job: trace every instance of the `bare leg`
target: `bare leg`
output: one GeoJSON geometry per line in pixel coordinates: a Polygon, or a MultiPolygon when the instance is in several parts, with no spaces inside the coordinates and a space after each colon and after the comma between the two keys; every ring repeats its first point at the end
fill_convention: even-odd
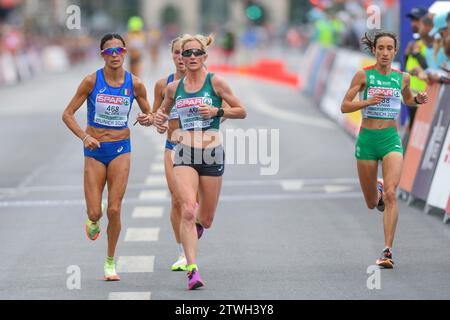
{"type": "Polygon", "coordinates": [[[101,203],[102,199],[102,195],[106,182],[106,168],[104,164],[90,157],[85,157],[84,178],[84,189],[87,208],[87,213],[89,220],[95,223],[99,221],[102,216],[101,203]]]}
{"type": "Polygon", "coordinates": [[[118,157],[112,161],[110,163],[107,169],[108,193],[108,202],[107,213],[109,222],[108,223],[108,257],[114,257],[116,247],[119,237],[121,229],[121,220],[120,218],[122,201],[126,190],[130,168],[130,153],[128,153],[118,157]]]}
{"type": "Polygon", "coordinates": [[[367,207],[371,209],[375,208],[378,203],[379,199],[377,186],[377,182],[378,162],[374,160],[357,160],[357,165],[360,184],[363,192],[367,207]]]}
{"type": "Polygon", "coordinates": [[[181,207],[180,237],[183,244],[184,249],[188,265],[196,264],[197,244],[198,241],[195,223],[196,215],[195,209],[197,192],[198,192],[199,178],[198,173],[193,168],[186,166],[179,166],[174,168],[175,179],[176,183],[176,192],[179,196],[181,207]]]}
{"type": "Polygon", "coordinates": [[[392,152],[385,156],[382,162],[382,166],[384,185],[384,193],[385,209],[383,221],[384,222],[385,246],[392,248],[396,228],[398,219],[398,210],[396,192],[400,179],[402,170],[403,158],[402,154],[397,152],[392,152]]]}
{"type": "Polygon", "coordinates": [[[171,193],[171,213],[170,218],[176,241],[179,245],[181,242],[180,232],[181,214],[181,209],[180,202],[176,193],[175,179],[173,167],[173,162],[172,157],[173,151],[165,149],[164,159],[165,163],[165,170],[166,178],[169,190],[171,193]]]}
{"type": "Polygon", "coordinates": [[[200,176],[199,195],[199,203],[200,205],[198,213],[198,218],[203,227],[207,228],[207,229],[211,227],[213,222],[220,194],[222,183],[222,177],[200,176]]]}

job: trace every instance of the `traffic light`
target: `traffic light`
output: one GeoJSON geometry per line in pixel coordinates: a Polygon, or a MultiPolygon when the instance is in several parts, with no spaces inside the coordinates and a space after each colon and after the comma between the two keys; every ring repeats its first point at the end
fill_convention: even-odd
{"type": "Polygon", "coordinates": [[[262,5],[254,1],[246,1],[245,13],[248,19],[257,24],[262,24],[265,20],[265,11],[262,5]]]}

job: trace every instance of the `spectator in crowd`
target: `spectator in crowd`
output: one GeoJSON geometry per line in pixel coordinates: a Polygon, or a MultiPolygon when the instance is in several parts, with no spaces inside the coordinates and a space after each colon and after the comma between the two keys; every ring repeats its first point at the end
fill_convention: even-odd
{"type": "Polygon", "coordinates": [[[444,53],[442,45],[442,40],[447,36],[448,32],[446,20],[448,12],[443,13],[439,13],[433,16],[433,28],[428,35],[433,36],[435,40],[434,42],[434,46],[433,50],[429,50],[427,55],[427,59],[428,67],[430,71],[439,69],[440,65],[447,60],[447,58],[444,53]]]}
{"type": "Polygon", "coordinates": [[[434,14],[433,21],[433,27],[428,34],[434,38],[434,43],[433,47],[427,49],[426,59],[427,61],[427,68],[423,69],[418,68],[418,77],[431,83],[440,83],[449,84],[450,80],[442,69],[442,67],[448,68],[450,64],[450,58],[445,54],[444,45],[444,41],[450,34],[447,23],[448,12],[434,14]]]}
{"type": "Polygon", "coordinates": [[[413,33],[418,33],[419,31],[421,18],[428,14],[428,10],[424,8],[416,7],[412,8],[410,12],[406,14],[406,17],[410,19],[411,27],[413,33]]]}
{"type": "Polygon", "coordinates": [[[236,40],[235,42],[236,37],[234,33],[231,29],[232,28],[227,28],[224,35],[221,45],[223,52],[224,57],[227,64],[231,62],[231,59],[234,54],[236,45],[236,40]]]}
{"type": "Polygon", "coordinates": [[[449,12],[446,19],[447,25],[447,29],[450,34],[450,12],[449,12]]]}
{"type": "MultiPolygon", "coordinates": [[[[444,40],[444,51],[448,59],[449,58],[450,60],[450,36],[447,36],[444,40]]],[[[450,77],[450,65],[448,64],[446,64],[448,65],[443,67],[447,70],[446,72],[448,73],[447,76],[450,77]]],[[[449,25],[450,27],[450,24],[449,25]]]]}
{"type": "MultiPolygon", "coordinates": [[[[423,8],[412,8],[410,12],[406,15],[410,20],[413,33],[419,34],[420,38],[409,42],[405,51],[406,67],[406,71],[411,74],[410,87],[413,94],[425,91],[427,84],[426,80],[421,80],[416,76],[419,71],[427,69],[426,56],[426,47],[431,47],[433,40],[428,34],[432,27],[432,20],[429,18],[422,19],[428,14],[428,10],[423,8]],[[421,68],[417,70],[418,66],[421,68]]],[[[406,129],[405,136],[408,136],[408,134],[412,128],[415,116],[417,110],[417,106],[407,106],[409,118],[409,125],[406,129]]]]}

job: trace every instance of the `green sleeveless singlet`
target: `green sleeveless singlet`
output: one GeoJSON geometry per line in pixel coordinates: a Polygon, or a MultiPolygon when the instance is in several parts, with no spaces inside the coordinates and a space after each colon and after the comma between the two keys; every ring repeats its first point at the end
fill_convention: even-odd
{"type": "Polygon", "coordinates": [[[213,88],[211,79],[215,75],[209,72],[202,87],[198,92],[192,93],[186,92],[184,86],[184,77],[179,83],[175,95],[175,106],[179,115],[180,127],[183,130],[191,131],[192,130],[219,130],[220,126],[220,117],[215,117],[210,119],[206,119],[201,116],[198,111],[198,106],[201,104],[207,104],[217,108],[222,108],[222,98],[216,94],[213,88]]]}

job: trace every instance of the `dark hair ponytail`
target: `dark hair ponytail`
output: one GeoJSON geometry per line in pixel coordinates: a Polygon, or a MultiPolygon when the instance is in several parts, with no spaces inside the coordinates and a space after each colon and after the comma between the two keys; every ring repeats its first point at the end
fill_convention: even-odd
{"type": "Polygon", "coordinates": [[[376,48],[376,45],[379,38],[384,37],[389,37],[393,39],[395,43],[395,46],[396,50],[398,46],[398,42],[397,35],[396,34],[392,32],[382,31],[378,31],[373,34],[369,34],[366,32],[364,36],[361,40],[361,42],[365,47],[367,49],[371,52],[372,52],[372,50],[376,48]]]}
{"type": "Polygon", "coordinates": [[[100,50],[103,50],[106,42],[111,40],[116,39],[120,40],[123,44],[124,47],[126,47],[125,41],[124,40],[121,35],[114,33],[109,33],[105,35],[104,35],[102,39],[101,38],[100,50]]]}

